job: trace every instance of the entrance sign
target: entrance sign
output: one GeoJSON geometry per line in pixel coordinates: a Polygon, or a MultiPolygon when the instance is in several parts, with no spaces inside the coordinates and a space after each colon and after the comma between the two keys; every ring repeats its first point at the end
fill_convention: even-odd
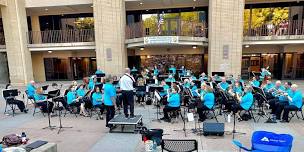
{"type": "Polygon", "coordinates": [[[154,36],[150,37],[144,37],[144,44],[174,44],[179,42],[178,36],[154,36]]]}

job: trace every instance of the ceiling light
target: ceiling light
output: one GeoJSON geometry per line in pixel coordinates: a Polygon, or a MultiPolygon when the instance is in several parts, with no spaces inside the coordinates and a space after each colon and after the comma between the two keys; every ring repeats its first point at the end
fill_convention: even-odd
{"type": "Polygon", "coordinates": [[[48,8],[45,8],[45,11],[48,11],[48,8]]]}
{"type": "Polygon", "coordinates": [[[198,47],[195,45],[193,45],[192,48],[195,49],[198,47]]]}
{"type": "Polygon", "coordinates": [[[249,45],[245,45],[246,49],[247,48],[251,47],[249,45]]]}
{"type": "Polygon", "coordinates": [[[93,8],[95,6],[92,5],[89,7],[93,8]]]}
{"type": "Polygon", "coordinates": [[[195,2],[196,2],[196,0],[192,0],[195,2]]]}
{"type": "Polygon", "coordinates": [[[141,5],[143,5],[143,2],[138,3],[141,5]]]}
{"type": "Polygon", "coordinates": [[[140,50],[143,51],[144,49],[144,47],[141,47],[140,50]]]}
{"type": "Polygon", "coordinates": [[[52,53],[52,51],[48,51],[48,53],[52,53]]]}

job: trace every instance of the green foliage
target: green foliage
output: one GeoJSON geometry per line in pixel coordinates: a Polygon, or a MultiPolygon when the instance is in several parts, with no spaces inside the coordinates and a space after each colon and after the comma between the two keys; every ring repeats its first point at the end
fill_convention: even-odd
{"type": "MultiPolygon", "coordinates": [[[[272,23],[273,25],[277,25],[281,23],[284,20],[288,20],[289,13],[289,9],[286,7],[279,7],[277,8],[262,8],[252,9],[252,15],[251,28],[256,28],[260,27],[265,24],[272,23]]],[[[246,9],[244,12],[244,29],[245,31],[249,29],[250,15],[250,9],[246,9]]]]}
{"type": "Polygon", "coordinates": [[[94,18],[92,17],[87,17],[83,18],[79,18],[75,20],[77,21],[75,22],[77,29],[93,29],[94,27],[94,18]]]}

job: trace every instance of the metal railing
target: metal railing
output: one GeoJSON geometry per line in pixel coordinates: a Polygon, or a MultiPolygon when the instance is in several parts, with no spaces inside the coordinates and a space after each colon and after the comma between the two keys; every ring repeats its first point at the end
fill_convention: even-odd
{"type": "Polygon", "coordinates": [[[152,36],[180,36],[201,37],[207,37],[207,24],[205,23],[194,22],[184,21],[177,20],[176,22],[172,22],[171,24],[162,24],[161,26],[161,30],[159,30],[157,22],[149,25],[143,23],[145,22],[139,22],[130,24],[126,26],[126,39],[130,39],[143,37],[152,36]]]}
{"type": "Polygon", "coordinates": [[[270,36],[274,38],[272,39],[280,39],[280,36],[282,36],[282,39],[295,39],[300,37],[303,35],[304,37],[304,21],[296,20],[292,20],[282,23],[277,24],[279,25],[268,24],[264,24],[259,27],[253,28],[249,28],[247,31],[245,28],[244,33],[244,37],[253,37],[270,36]]]}
{"type": "Polygon", "coordinates": [[[95,40],[95,34],[94,29],[83,29],[79,30],[57,30],[37,31],[29,31],[28,34],[28,43],[31,44],[53,43],[63,43],[82,42],[94,42],[95,40]]]}

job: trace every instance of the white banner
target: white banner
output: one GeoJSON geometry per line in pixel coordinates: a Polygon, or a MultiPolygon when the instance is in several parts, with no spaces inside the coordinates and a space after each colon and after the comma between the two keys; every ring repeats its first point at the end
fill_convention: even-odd
{"type": "Polygon", "coordinates": [[[150,37],[144,37],[144,44],[168,44],[177,43],[179,42],[178,37],[179,36],[154,36],[150,37]]]}

